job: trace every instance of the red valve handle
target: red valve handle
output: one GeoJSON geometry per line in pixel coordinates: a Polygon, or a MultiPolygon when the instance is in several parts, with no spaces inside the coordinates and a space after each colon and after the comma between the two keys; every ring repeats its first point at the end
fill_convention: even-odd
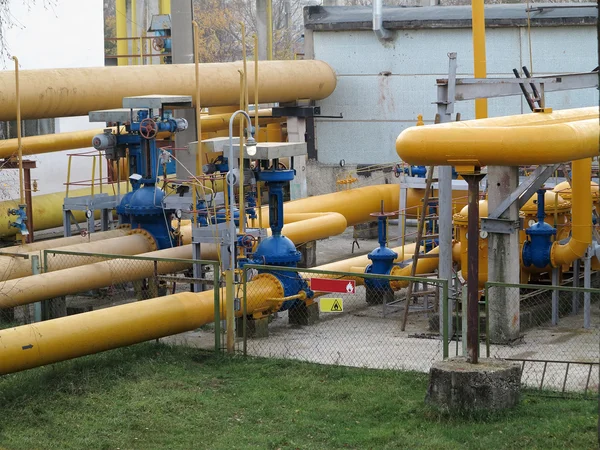
{"type": "Polygon", "coordinates": [[[139,129],[140,134],[143,138],[148,139],[153,139],[157,133],[157,129],[156,124],[153,120],[149,118],[145,118],[140,122],[139,129]]]}

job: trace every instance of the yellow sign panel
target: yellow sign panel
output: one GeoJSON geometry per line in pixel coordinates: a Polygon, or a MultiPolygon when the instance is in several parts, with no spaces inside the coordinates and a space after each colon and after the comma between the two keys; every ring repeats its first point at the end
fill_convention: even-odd
{"type": "Polygon", "coordinates": [[[343,298],[322,298],[319,300],[320,312],[343,312],[343,298]]]}

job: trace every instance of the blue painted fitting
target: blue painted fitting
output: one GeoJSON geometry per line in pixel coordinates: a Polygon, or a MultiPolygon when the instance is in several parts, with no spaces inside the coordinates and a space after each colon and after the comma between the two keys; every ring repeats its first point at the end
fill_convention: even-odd
{"type": "Polygon", "coordinates": [[[141,188],[134,192],[131,196],[128,204],[125,205],[125,211],[130,217],[132,229],[141,228],[149,232],[154,238],[157,244],[158,249],[170,248],[176,243],[172,241],[171,232],[171,227],[169,223],[169,217],[172,211],[167,210],[163,211],[162,205],[162,201],[164,197],[164,192],[152,184],[141,188]]]}
{"type": "Polygon", "coordinates": [[[14,221],[9,221],[9,225],[12,227],[17,228],[22,235],[25,236],[29,235],[29,232],[27,228],[27,224],[26,205],[19,205],[19,207],[14,209],[9,209],[7,214],[17,216],[14,221]]]}
{"type": "MultiPolygon", "coordinates": [[[[395,258],[398,258],[398,254],[392,250],[386,247],[387,237],[387,216],[381,214],[378,218],[378,241],[380,246],[368,254],[368,259],[372,261],[372,264],[368,265],[365,270],[365,273],[384,275],[389,275],[393,266],[395,258]]],[[[365,284],[368,288],[379,289],[389,289],[389,283],[387,280],[379,279],[365,279],[365,284]]]]}
{"type": "Polygon", "coordinates": [[[273,265],[291,267],[295,267],[297,263],[301,260],[301,253],[297,251],[293,242],[287,237],[280,235],[273,235],[262,240],[259,245],[254,254],[254,260],[256,264],[273,265]]]}
{"type": "MultiPolygon", "coordinates": [[[[227,220],[227,212],[225,208],[221,208],[216,211],[216,215],[212,216],[211,220],[212,224],[221,223],[225,223],[227,220]]],[[[234,210],[234,222],[237,228],[238,226],[239,228],[239,211],[236,207],[234,210]]]]}
{"type": "Polygon", "coordinates": [[[205,200],[198,200],[196,207],[198,220],[198,223],[200,227],[204,227],[208,226],[208,211],[205,200]]]}
{"type": "Polygon", "coordinates": [[[533,265],[538,268],[546,268],[551,262],[551,248],[553,244],[552,237],[557,233],[556,229],[545,222],[544,198],[545,190],[538,190],[538,197],[537,202],[538,206],[537,215],[538,222],[526,229],[526,235],[530,238],[523,244],[522,256],[523,264],[527,267],[533,265]]]}
{"type": "Polygon", "coordinates": [[[116,211],[118,215],[120,224],[130,224],[131,222],[130,216],[127,212],[127,206],[132,196],[135,191],[130,191],[123,196],[120,203],[116,207],[116,211]]]}
{"type": "Polygon", "coordinates": [[[256,194],[254,191],[250,192],[246,195],[246,205],[247,203],[246,212],[250,219],[256,219],[257,217],[256,211],[255,208],[257,204],[256,199],[256,194]]]}

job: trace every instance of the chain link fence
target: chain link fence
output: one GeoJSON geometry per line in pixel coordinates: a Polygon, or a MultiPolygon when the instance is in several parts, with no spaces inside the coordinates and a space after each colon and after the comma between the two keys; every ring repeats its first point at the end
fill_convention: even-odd
{"type": "Polygon", "coordinates": [[[522,382],[524,386],[546,392],[565,394],[581,394],[588,396],[598,392],[600,349],[600,289],[558,286],[487,283],[485,289],[485,305],[480,322],[485,330],[486,353],[490,357],[514,360],[522,363],[522,382]]]}
{"type": "Polygon", "coordinates": [[[292,359],[328,364],[375,368],[428,371],[433,362],[447,356],[447,326],[440,333],[438,312],[439,297],[448,299],[448,282],[435,278],[421,278],[378,276],[361,273],[327,272],[305,269],[276,268],[277,279],[273,274],[273,267],[247,265],[244,269],[242,316],[237,322],[237,335],[242,341],[244,354],[255,356],[292,359]],[[403,328],[403,321],[406,305],[406,288],[409,282],[414,282],[406,323],[403,328]],[[298,294],[285,296],[281,285],[290,286],[289,292],[301,292],[303,287],[314,292],[314,297],[298,294]]]}
{"type": "MultiPolygon", "coordinates": [[[[15,308],[15,320],[22,323],[28,323],[56,318],[158,297],[185,292],[197,292],[209,290],[214,292],[215,306],[220,304],[220,271],[218,262],[187,259],[147,257],[60,251],[56,250],[43,250],[38,260],[40,265],[34,271],[45,275],[27,284],[19,285],[11,295],[18,301],[41,300],[15,308]]],[[[217,321],[203,326],[195,332],[194,339],[198,345],[209,348],[220,347],[219,308],[215,307],[217,321]]]]}

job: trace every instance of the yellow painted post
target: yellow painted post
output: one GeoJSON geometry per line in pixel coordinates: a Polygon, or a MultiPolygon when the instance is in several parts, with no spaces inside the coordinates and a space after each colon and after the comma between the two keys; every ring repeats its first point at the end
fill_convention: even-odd
{"type": "MultiPolygon", "coordinates": [[[[486,64],[485,26],[484,0],[472,0],[472,35],[474,55],[474,78],[486,78],[487,73],[486,64]]],[[[487,103],[487,99],[477,99],[475,102],[475,119],[488,118],[487,103]]]]}
{"type": "MultiPolygon", "coordinates": [[[[233,353],[235,349],[234,344],[235,344],[234,327],[235,324],[234,319],[235,310],[234,312],[234,268],[231,268],[225,272],[226,284],[226,345],[228,353],[233,353]]],[[[232,216],[231,220],[233,220],[232,216]]]]}
{"type": "MultiPolygon", "coordinates": [[[[244,185],[244,147],[243,143],[244,133],[244,117],[240,116],[240,136],[239,159],[239,170],[240,168],[238,195],[239,197],[238,205],[239,213],[239,232],[242,236],[245,226],[245,208],[244,185]]],[[[243,73],[241,80],[241,97],[240,108],[247,112],[248,112],[248,94],[247,71],[247,59],[246,48],[245,27],[243,23],[240,23],[241,27],[242,43],[243,73]]],[[[243,257],[244,250],[242,246],[240,249],[243,257]]],[[[246,126],[251,127],[251,122],[246,126]]]]}
{"type": "Polygon", "coordinates": [[[194,41],[194,51],[195,73],[196,100],[195,104],[196,108],[196,117],[197,139],[198,143],[196,159],[196,175],[202,175],[203,173],[202,167],[203,157],[201,114],[201,95],[200,86],[199,63],[199,55],[198,51],[199,47],[199,27],[197,22],[193,21],[194,41]]]}
{"type": "Polygon", "coordinates": [[[95,174],[96,166],[96,157],[94,154],[93,159],[92,175],[91,184],[91,196],[93,199],[94,195],[95,174]]]}
{"type": "Polygon", "coordinates": [[[70,178],[71,172],[72,159],[72,155],[69,155],[68,158],[68,164],[67,175],[66,188],[65,197],[69,197],[70,178]]]}
{"type": "MultiPolygon", "coordinates": [[[[131,22],[131,37],[134,38],[136,37],[138,32],[137,21],[137,0],[131,0],[131,7],[130,11],[131,17],[130,24],[131,22]]],[[[138,50],[138,43],[136,39],[131,39],[132,46],[131,53],[135,55],[139,52],[137,51],[142,49],[141,38],[139,48],[138,50]]],[[[141,59],[140,61],[137,57],[132,59],[132,65],[136,65],[141,64],[141,59]]]]}
{"type": "Polygon", "coordinates": [[[273,15],[272,0],[266,0],[267,26],[267,60],[273,60],[273,15]]]}
{"type": "Polygon", "coordinates": [[[159,14],[170,14],[171,12],[171,0],[159,0],[159,14]]]}
{"type": "MultiPolygon", "coordinates": [[[[117,55],[126,55],[128,52],[128,41],[123,38],[127,38],[127,33],[126,0],[116,0],[116,37],[120,39],[117,42],[117,55]]],[[[120,66],[128,65],[128,58],[121,57],[117,59],[117,64],[120,66]]]]}
{"type": "MultiPolygon", "coordinates": [[[[13,56],[12,58],[15,64],[15,76],[16,98],[16,118],[17,128],[18,150],[18,161],[20,204],[21,205],[25,205],[24,179],[22,153],[22,141],[21,118],[20,92],[19,79],[19,64],[17,56],[13,56]]],[[[21,235],[22,244],[26,243],[26,235],[21,235]]]]}

